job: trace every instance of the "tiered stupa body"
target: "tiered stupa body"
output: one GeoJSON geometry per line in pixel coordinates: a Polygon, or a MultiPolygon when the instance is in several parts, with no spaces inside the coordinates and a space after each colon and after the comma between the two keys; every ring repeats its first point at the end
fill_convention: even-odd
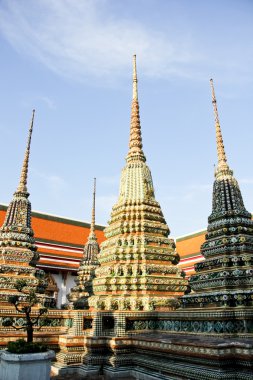
{"type": "Polygon", "coordinates": [[[159,204],[155,198],[151,173],[146,163],[146,159],[142,149],[142,142],[137,89],[136,61],[134,55],[133,92],[129,150],[126,160],[126,164],[121,175],[119,199],[112,209],[109,225],[104,231],[106,239],[101,245],[101,252],[99,256],[100,267],[96,271],[96,277],[93,281],[93,290],[95,295],[89,299],[89,304],[92,309],[101,310],[169,310],[177,306],[177,297],[184,293],[187,283],[182,272],[176,265],[179,260],[179,256],[175,250],[174,240],[168,238],[169,230],[159,204]]]}
{"type": "Polygon", "coordinates": [[[220,126],[213,84],[211,79],[212,95],[212,99],[214,108],[218,161],[213,189],[213,197],[212,212],[208,220],[208,227],[205,241],[201,247],[201,252],[206,260],[195,265],[196,274],[190,278],[190,286],[195,293],[183,297],[182,302],[185,307],[196,307],[203,306],[207,307],[242,306],[253,306],[253,222],[251,219],[251,215],[245,208],[238,183],[234,177],[232,172],[227,163],[220,126]]]}
{"type": "MultiPolygon", "coordinates": [[[[44,271],[34,268],[40,256],[36,252],[37,248],[35,244],[34,234],[31,225],[31,204],[28,199],[29,195],[27,188],[27,178],[31,139],[33,127],[34,110],[30,127],[28,141],[21,173],[20,182],[11,202],[8,207],[5,220],[0,230],[0,301],[2,305],[7,304],[9,296],[16,294],[25,300],[25,294],[29,289],[33,289],[37,292],[43,292],[47,284],[44,278],[44,271]],[[20,294],[15,288],[16,280],[26,280],[28,286],[24,288],[24,293],[20,294]]],[[[46,304],[52,302],[49,298],[45,297],[44,300],[46,304]]]]}
{"type": "Polygon", "coordinates": [[[95,231],[95,205],[96,183],[96,179],[94,179],[93,205],[92,210],[92,217],[89,236],[87,242],[84,247],[83,260],[81,261],[76,280],[76,286],[71,289],[71,291],[67,297],[70,302],[70,306],[74,307],[76,309],[89,309],[88,299],[93,293],[92,281],[95,276],[95,269],[100,265],[98,260],[99,248],[95,231]]]}

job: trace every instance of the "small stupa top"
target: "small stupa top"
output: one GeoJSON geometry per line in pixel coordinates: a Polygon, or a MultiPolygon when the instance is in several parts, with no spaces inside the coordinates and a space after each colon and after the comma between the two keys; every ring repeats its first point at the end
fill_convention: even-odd
{"type": "Polygon", "coordinates": [[[151,173],[146,163],[146,159],[143,153],[137,87],[136,56],[133,56],[133,94],[131,114],[129,150],[126,159],[126,164],[122,171],[120,182],[120,192],[118,200],[113,207],[109,224],[104,231],[106,239],[101,245],[101,251],[98,259],[101,265],[95,272],[96,276],[93,281],[94,296],[89,297],[89,304],[91,308],[101,310],[170,310],[177,305],[176,296],[182,295],[186,287],[186,282],[180,269],[176,267],[179,257],[175,249],[174,241],[168,238],[169,230],[159,204],[155,199],[153,183],[151,173]]]}
{"type": "Polygon", "coordinates": [[[231,177],[234,173],[230,169],[227,163],[226,153],[225,152],[223,140],[221,130],[219,118],[216,99],[213,82],[213,79],[210,79],[211,88],[212,94],[212,101],[214,112],[215,121],[216,137],[216,141],[217,151],[218,161],[217,168],[215,174],[216,178],[219,179],[223,179],[227,177],[227,176],[231,177]]]}
{"type": "Polygon", "coordinates": [[[228,306],[228,307],[252,305],[253,293],[252,287],[253,283],[252,271],[253,267],[253,222],[251,219],[251,215],[245,208],[238,183],[228,165],[220,126],[214,89],[213,80],[211,80],[212,100],[214,110],[218,161],[213,188],[212,212],[208,219],[208,227],[205,241],[201,246],[201,252],[206,260],[195,265],[196,274],[192,276],[189,281],[191,287],[195,293],[186,295],[182,298],[182,304],[187,307],[221,307],[228,306]]]}
{"type": "Polygon", "coordinates": [[[93,200],[90,230],[90,232],[88,238],[88,240],[84,247],[84,261],[87,263],[85,264],[92,263],[98,264],[98,259],[99,247],[95,231],[95,208],[96,188],[96,178],[94,178],[93,200]]]}
{"type": "Polygon", "coordinates": [[[233,171],[229,167],[226,156],[218,114],[216,97],[214,89],[213,80],[210,80],[212,95],[212,100],[214,111],[215,122],[216,138],[217,153],[218,159],[217,167],[215,173],[215,180],[213,194],[213,202],[212,213],[208,220],[210,221],[214,218],[216,219],[218,215],[224,216],[224,213],[230,213],[241,214],[249,216],[251,215],[246,211],[241,194],[237,180],[233,177],[233,171]]]}
{"type": "Polygon", "coordinates": [[[75,280],[76,284],[71,290],[67,297],[70,303],[69,306],[76,309],[89,309],[88,298],[93,294],[92,281],[95,276],[95,269],[100,265],[98,260],[99,248],[95,231],[95,208],[96,186],[96,178],[94,178],[93,202],[92,209],[92,215],[90,229],[88,240],[84,246],[84,251],[83,258],[80,264],[77,277],[75,280]]]}

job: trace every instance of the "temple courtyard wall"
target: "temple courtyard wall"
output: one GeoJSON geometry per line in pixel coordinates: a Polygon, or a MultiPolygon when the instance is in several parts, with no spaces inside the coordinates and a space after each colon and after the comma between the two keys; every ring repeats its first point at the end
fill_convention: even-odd
{"type": "MultiPolygon", "coordinates": [[[[93,374],[95,379],[103,370],[105,378],[126,378],[130,376],[137,379],[252,379],[253,347],[253,308],[247,310],[238,308],[234,310],[208,310],[198,311],[181,309],[170,312],[95,312],[80,310],[50,310],[47,316],[51,322],[35,334],[35,341],[42,341],[57,352],[57,360],[53,367],[54,374],[76,373],[88,378],[93,374]]],[[[25,335],[21,331],[17,332],[10,328],[0,327],[0,340],[2,348],[6,345],[9,340],[14,340],[25,335]]],[[[16,317],[11,309],[0,310],[0,321],[9,316],[16,317]]],[[[20,315],[15,315],[21,322],[20,315]]]]}
{"type": "MultiPolygon", "coordinates": [[[[38,266],[50,275],[49,290],[57,299],[57,309],[49,309],[45,326],[35,333],[34,340],[45,343],[57,352],[57,360],[54,364],[54,373],[65,374],[76,373],[88,378],[97,377],[102,371],[107,379],[112,378],[163,379],[252,379],[253,348],[252,344],[253,324],[253,308],[238,307],[227,310],[225,303],[223,309],[197,310],[188,310],[180,309],[169,312],[115,312],[106,311],[96,312],[81,310],[60,310],[61,305],[67,301],[66,296],[73,285],[83,252],[82,237],[90,231],[87,224],[62,218],[38,213],[33,213],[37,220],[36,242],[41,257],[38,266]],[[58,240],[54,240],[54,232],[61,230],[65,231],[61,238],[56,234],[58,240]],[[78,230],[80,245],[72,237],[78,230]],[[53,222],[54,229],[46,227],[53,222]]],[[[200,245],[204,241],[206,230],[176,238],[177,250],[181,256],[180,267],[190,274],[194,273],[194,264],[203,260],[200,250],[200,245]]],[[[22,316],[11,307],[0,309],[0,347],[5,348],[8,342],[26,336],[23,330],[16,331],[11,327],[3,327],[4,319],[12,317],[22,326],[22,316]]],[[[0,217],[4,219],[6,207],[1,205],[0,217]]],[[[103,240],[103,235],[99,235],[99,239],[103,240]]],[[[98,232],[102,233],[103,226],[98,232]]]]}

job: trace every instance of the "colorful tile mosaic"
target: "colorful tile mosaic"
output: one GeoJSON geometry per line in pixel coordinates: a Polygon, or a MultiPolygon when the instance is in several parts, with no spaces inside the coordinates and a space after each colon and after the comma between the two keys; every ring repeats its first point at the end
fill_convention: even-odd
{"type": "Polygon", "coordinates": [[[129,150],[126,160],[126,164],[121,175],[119,199],[113,208],[109,225],[104,231],[106,239],[101,245],[101,252],[99,257],[100,267],[95,270],[96,276],[93,281],[94,295],[90,297],[89,302],[90,307],[95,310],[171,310],[178,306],[177,297],[183,294],[186,288],[187,282],[184,278],[184,274],[176,265],[180,259],[176,251],[174,241],[168,238],[169,230],[159,204],[155,199],[153,183],[151,173],[146,163],[146,159],[142,147],[142,143],[137,86],[136,59],[134,55],[133,68],[133,93],[130,134],[129,150]]]}
{"type": "Polygon", "coordinates": [[[213,195],[212,212],[208,220],[208,227],[205,241],[201,246],[201,254],[205,257],[205,261],[195,264],[195,268],[196,274],[192,276],[189,281],[191,288],[194,292],[184,296],[181,300],[183,307],[197,308],[202,307],[246,307],[253,306],[253,222],[250,214],[245,208],[238,183],[234,177],[233,172],[228,166],[222,136],[213,84],[211,79],[212,99],[214,108],[218,162],[215,174],[215,179],[213,189],[213,195]]]}
{"type": "Polygon", "coordinates": [[[76,280],[76,286],[71,289],[71,291],[67,297],[70,302],[69,306],[76,309],[89,309],[88,299],[93,293],[93,288],[92,281],[95,276],[95,270],[100,265],[98,260],[99,248],[95,231],[95,205],[96,183],[96,179],[94,179],[93,205],[92,210],[92,218],[89,237],[87,242],[84,247],[83,260],[81,261],[76,280]]]}
{"type": "MultiPolygon", "coordinates": [[[[18,187],[8,207],[5,219],[0,231],[0,301],[2,306],[8,305],[8,299],[10,296],[17,295],[21,301],[25,301],[27,292],[32,289],[39,293],[43,293],[47,286],[44,271],[36,268],[35,267],[39,257],[35,243],[34,234],[31,225],[31,204],[28,199],[29,195],[27,188],[28,165],[30,152],[31,138],[33,129],[34,117],[34,110],[29,131],[28,140],[23,163],[18,187]],[[15,288],[17,279],[26,281],[27,285],[22,292],[18,292],[15,288]]],[[[51,306],[55,304],[54,299],[41,294],[40,298],[45,306],[51,306]]]]}

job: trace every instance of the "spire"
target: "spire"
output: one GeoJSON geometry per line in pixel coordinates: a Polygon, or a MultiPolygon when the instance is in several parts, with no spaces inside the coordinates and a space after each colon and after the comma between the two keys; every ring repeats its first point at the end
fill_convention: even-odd
{"type": "Polygon", "coordinates": [[[84,247],[84,260],[86,264],[90,261],[95,262],[97,262],[97,255],[99,252],[99,247],[95,230],[95,207],[96,187],[96,178],[94,178],[93,199],[92,211],[92,215],[90,227],[90,231],[87,242],[86,243],[84,247]]]}
{"type": "Polygon", "coordinates": [[[93,197],[93,198],[92,215],[90,229],[89,239],[95,239],[96,241],[95,226],[95,206],[96,190],[96,178],[94,178],[94,182],[93,197]]]}
{"type": "Polygon", "coordinates": [[[129,151],[127,157],[127,161],[131,161],[133,159],[138,159],[142,161],[147,161],[142,150],[142,142],[141,129],[139,112],[138,91],[137,85],[138,81],[137,79],[136,60],[136,54],[133,57],[133,94],[131,114],[130,136],[129,147],[129,151]]]}
{"type": "Polygon", "coordinates": [[[217,170],[216,168],[215,176],[218,178],[223,177],[223,176],[228,174],[232,174],[232,171],[230,170],[228,165],[223,141],[221,129],[220,125],[216,99],[215,94],[213,82],[213,79],[210,79],[211,88],[212,94],[212,100],[214,111],[215,120],[216,138],[217,149],[218,161],[217,170]]]}
{"type": "Polygon", "coordinates": [[[83,258],[80,264],[77,277],[75,281],[77,285],[73,287],[67,297],[70,302],[70,307],[77,309],[88,309],[88,299],[93,293],[92,281],[95,276],[95,269],[100,265],[98,259],[98,255],[100,250],[95,231],[95,207],[96,185],[96,178],[94,178],[93,202],[92,211],[92,215],[88,240],[84,246],[83,258]]]}
{"type": "Polygon", "coordinates": [[[215,94],[213,83],[213,79],[210,79],[211,88],[212,92],[212,100],[214,111],[215,121],[216,135],[216,139],[218,159],[218,163],[215,172],[215,179],[213,193],[213,200],[212,213],[209,218],[209,222],[216,221],[218,216],[224,216],[226,212],[236,212],[237,214],[241,213],[245,215],[249,214],[245,209],[238,183],[233,175],[233,171],[228,167],[222,136],[219,119],[215,94]]]}
{"type": "Polygon", "coordinates": [[[34,118],[35,110],[33,110],[32,115],[32,117],[29,131],[27,145],[25,153],[25,155],[21,172],[20,181],[17,190],[17,192],[27,192],[27,182],[28,168],[30,149],[31,141],[31,137],[32,135],[34,118]]]}
{"type": "Polygon", "coordinates": [[[93,281],[93,294],[88,300],[89,306],[95,310],[115,310],[124,311],[131,310],[135,311],[142,310],[170,310],[177,305],[176,297],[182,295],[186,288],[187,282],[183,277],[181,270],[175,266],[179,260],[179,256],[176,251],[174,241],[168,238],[170,232],[165,220],[160,206],[155,197],[152,176],[142,149],[141,128],[139,114],[136,65],[136,58],[134,54],[133,61],[133,92],[129,150],[126,160],[126,164],[121,172],[119,197],[112,209],[111,217],[107,226],[103,231],[106,239],[101,245],[101,251],[97,258],[101,265],[96,269],[93,281]]]}
{"type": "Polygon", "coordinates": [[[181,301],[184,307],[195,308],[201,308],[202,312],[204,307],[212,309],[228,307],[232,309],[249,305],[249,299],[253,299],[252,280],[252,275],[248,269],[248,265],[252,265],[246,258],[253,254],[253,245],[248,243],[253,240],[253,222],[251,218],[251,214],[246,210],[238,183],[229,167],[227,163],[223,142],[220,126],[213,83],[211,78],[212,101],[214,109],[218,157],[218,163],[215,173],[212,198],[212,212],[208,219],[208,225],[205,240],[200,248],[200,252],[204,256],[205,260],[195,264],[195,274],[190,277],[189,284],[193,292],[182,297],[181,301]]]}
{"type": "Polygon", "coordinates": [[[137,77],[136,60],[136,55],[133,55],[133,99],[138,100],[138,87],[137,83],[138,83],[137,77]]]}

